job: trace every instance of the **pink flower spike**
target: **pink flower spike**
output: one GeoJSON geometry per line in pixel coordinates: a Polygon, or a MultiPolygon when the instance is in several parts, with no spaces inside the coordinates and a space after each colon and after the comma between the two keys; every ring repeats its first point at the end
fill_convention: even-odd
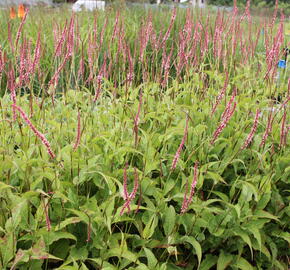
{"type": "MultiPolygon", "coordinates": [[[[8,87],[11,93],[11,99],[13,103],[13,105],[16,105],[16,93],[15,88],[16,90],[15,79],[15,75],[14,70],[12,66],[10,66],[10,70],[8,72],[8,87]]],[[[15,121],[17,117],[16,115],[16,111],[14,107],[12,107],[13,113],[13,121],[15,121]]]]}
{"type": "Polygon", "coordinates": [[[184,213],[185,211],[186,208],[187,210],[187,201],[188,185],[188,177],[185,185],[185,190],[184,194],[183,201],[181,208],[181,213],[184,213]]]}
{"type": "Polygon", "coordinates": [[[222,120],[226,117],[229,112],[231,107],[232,107],[232,103],[234,102],[237,92],[235,88],[230,99],[228,103],[227,104],[226,108],[223,113],[221,117],[222,120]]]}
{"type": "Polygon", "coordinates": [[[51,148],[50,144],[43,134],[39,131],[36,128],[32,123],[28,117],[22,109],[22,108],[16,105],[17,104],[12,104],[12,107],[19,111],[22,119],[23,119],[34,133],[42,142],[46,148],[48,153],[50,156],[50,157],[54,159],[56,157],[54,153],[51,148]]]}
{"type": "Polygon", "coordinates": [[[189,206],[192,201],[193,196],[195,191],[196,183],[197,185],[198,175],[198,161],[196,161],[195,164],[194,169],[194,173],[193,180],[191,186],[189,198],[187,200],[186,197],[188,186],[188,182],[186,185],[186,189],[184,197],[183,202],[181,209],[181,214],[184,214],[188,208],[189,206]]]}
{"type": "Polygon", "coordinates": [[[175,154],[171,167],[171,171],[173,171],[175,169],[180,156],[180,154],[184,145],[185,141],[187,137],[188,129],[188,122],[189,118],[187,115],[186,121],[186,125],[184,130],[184,134],[181,142],[175,154]]]}
{"type": "Polygon", "coordinates": [[[32,63],[30,73],[33,74],[35,70],[35,69],[38,64],[40,60],[40,50],[41,42],[40,37],[40,33],[39,31],[37,41],[34,54],[34,58],[32,63]]]}
{"type": "MultiPolygon", "coordinates": [[[[222,117],[222,119],[219,125],[215,131],[213,135],[213,137],[210,143],[213,144],[214,144],[216,140],[224,128],[225,128],[233,114],[234,114],[236,107],[236,102],[233,103],[231,111],[230,108],[226,108],[227,112],[227,114],[222,117]]],[[[225,112],[223,113],[225,114],[225,112]]]]}
{"type": "Polygon", "coordinates": [[[195,191],[196,183],[197,185],[198,171],[198,161],[195,162],[194,171],[194,177],[191,185],[190,196],[188,200],[188,206],[191,202],[195,191]]]}
{"type": "Polygon", "coordinates": [[[212,109],[211,116],[212,117],[214,113],[215,112],[217,107],[220,103],[225,94],[227,86],[228,86],[229,79],[229,75],[227,71],[226,72],[226,77],[223,88],[222,89],[219,95],[217,96],[215,105],[214,105],[212,109]]]}
{"type": "Polygon", "coordinates": [[[264,146],[269,134],[272,130],[272,126],[274,118],[272,115],[272,111],[273,113],[272,109],[271,111],[268,118],[267,125],[266,129],[263,135],[262,140],[259,146],[259,147],[263,147],[264,146]]]}
{"type": "Polygon", "coordinates": [[[16,35],[15,45],[16,49],[20,38],[21,32],[22,34],[23,27],[25,23],[28,13],[28,10],[26,10],[25,14],[20,24],[16,35]]]}
{"type": "Polygon", "coordinates": [[[68,31],[67,26],[67,22],[64,27],[63,31],[60,36],[60,38],[59,36],[56,45],[55,43],[55,48],[54,57],[59,57],[61,55],[62,47],[63,44],[65,40],[65,36],[67,31],[68,31]]]}
{"type": "MultiPolygon", "coordinates": [[[[125,198],[127,195],[127,199],[122,208],[120,212],[121,217],[122,216],[126,208],[128,208],[129,209],[131,201],[136,197],[136,195],[139,185],[139,181],[138,174],[136,168],[134,168],[134,185],[133,190],[128,197],[128,192],[126,196],[125,194],[125,198]]],[[[124,189],[125,191],[125,186],[124,189]]],[[[126,187],[127,189],[127,186],[126,187]]]]}
{"type": "Polygon", "coordinates": [[[248,146],[251,142],[252,141],[258,125],[258,120],[260,116],[260,111],[261,110],[257,109],[253,125],[251,130],[241,149],[242,150],[248,147],[248,146]]]}
{"type": "Polygon", "coordinates": [[[161,43],[161,47],[163,47],[167,40],[168,40],[169,36],[174,24],[175,18],[176,20],[176,14],[177,10],[176,7],[175,7],[172,12],[171,21],[170,19],[170,24],[163,38],[161,43]]]}
{"type": "MultiPolygon", "coordinates": [[[[129,198],[128,190],[127,185],[127,171],[128,165],[126,162],[126,165],[124,169],[123,177],[124,181],[123,179],[124,183],[123,181],[124,196],[124,200],[127,202],[129,198]]],[[[128,208],[128,213],[130,210],[130,205],[128,205],[127,210],[128,208]]]]}
{"type": "Polygon", "coordinates": [[[97,81],[97,90],[95,92],[95,96],[93,102],[96,102],[100,95],[101,91],[101,88],[104,75],[105,77],[106,71],[106,67],[107,55],[105,55],[104,58],[102,66],[98,74],[96,79],[97,81]]]}
{"type": "Polygon", "coordinates": [[[132,200],[136,197],[136,195],[138,188],[139,184],[139,180],[137,170],[134,166],[134,185],[133,190],[130,195],[129,197],[131,201],[132,200]]]}

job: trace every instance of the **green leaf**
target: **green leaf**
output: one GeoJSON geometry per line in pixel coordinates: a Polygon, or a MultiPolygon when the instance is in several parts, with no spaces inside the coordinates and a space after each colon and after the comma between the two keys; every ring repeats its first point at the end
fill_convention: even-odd
{"type": "Polygon", "coordinates": [[[216,265],[218,259],[217,256],[214,256],[210,254],[207,254],[206,257],[201,263],[199,270],[207,270],[211,269],[214,265],[216,265]]]}
{"type": "Polygon", "coordinates": [[[136,254],[129,251],[130,250],[118,248],[114,248],[109,250],[108,251],[105,256],[105,259],[116,256],[117,257],[121,257],[125,258],[130,261],[133,262],[138,262],[138,258],[136,254]]]}
{"type": "Polygon", "coordinates": [[[164,186],[163,195],[166,196],[168,192],[169,192],[173,189],[176,184],[176,181],[172,180],[174,179],[169,179],[169,180],[165,182],[164,186]]]}
{"type": "Polygon", "coordinates": [[[212,191],[212,193],[216,195],[225,202],[229,202],[229,199],[227,195],[221,192],[217,191],[212,191]]]}
{"type": "Polygon", "coordinates": [[[70,239],[76,241],[77,241],[76,237],[70,233],[66,232],[59,231],[53,232],[54,231],[47,232],[39,231],[39,234],[43,236],[44,240],[46,245],[49,246],[54,242],[58,241],[60,239],[70,239]]]}
{"type": "Polygon", "coordinates": [[[202,257],[202,250],[201,246],[194,237],[186,236],[185,236],[180,239],[181,242],[187,242],[191,244],[195,250],[198,258],[198,265],[200,266],[201,261],[202,257]]]}
{"type": "Polygon", "coordinates": [[[0,182],[0,191],[1,191],[5,189],[14,189],[14,187],[6,184],[2,182],[0,182]]]}
{"type": "Polygon", "coordinates": [[[222,250],[219,256],[217,263],[217,270],[223,270],[227,268],[230,264],[234,258],[234,256],[230,254],[224,253],[224,251],[222,250]]]}
{"type": "Polygon", "coordinates": [[[0,226],[0,232],[6,233],[4,229],[0,226]]]}
{"type": "Polygon", "coordinates": [[[12,210],[12,219],[14,230],[18,229],[17,228],[20,224],[22,217],[26,215],[27,213],[27,203],[25,199],[22,200],[22,201],[15,206],[12,210]]]}
{"type": "Polygon", "coordinates": [[[271,192],[267,192],[269,193],[264,193],[258,202],[257,205],[256,209],[261,210],[263,210],[267,205],[271,198],[271,192]]]}
{"type": "Polygon", "coordinates": [[[102,206],[104,206],[105,210],[105,219],[107,226],[108,229],[111,235],[112,232],[111,229],[112,228],[111,224],[112,225],[113,214],[115,202],[115,197],[110,197],[110,199],[106,201],[105,202],[102,206]]]}
{"type": "Polygon", "coordinates": [[[172,232],[173,229],[175,225],[176,215],[174,207],[172,205],[166,209],[164,215],[165,215],[163,227],[164,227],[164,231],[166,236],[169,236],[172,232]]]}
{"type": "Polygon", "coordinates": [[[283,270],[287,269],[289,265],[285,265],[285,264],[277,260],[274,260],[273,265],[274,265],[278,268],[277,269],[283,270]]]}
{"type": "Polygon", "coordinates": [[[218,182],[223,182],[221,183],[227,184],[225,180],[218,174],[213,172],[208,171],[205,178],[212,179],[213,179],[216,185],[218,182]]]}
{"type": "Polygon", "coordinates": [[[83,247],[79,248],[73,247],[71,250],[70,255],[73,259],[77,261],[78,260],[85,261],[88,257],[88,251],[84,245],[83,247]]]}
{"type": "MultiPolygon", "coordinates": [[[[4,236],[6,237],[0,238],[0,251],[2,258],[0,263],[3,263],[2,266],[2,268],[6,269],[7,264],[12,260],[15,254],[14,255],[14,250],[16,250],[16,243],[14,239],[14,233],[9,233],[4,236]]],[[[1,267],[1,264],[0,265],[1,267]]]]}
{"type": "Polygon", "coordinates": [[[79,270],[79,267],[77,266],[71,266],[65,265],[67,266],[62,266],[56,269],[61,270],[79,270]]]}
{"type": "Polygon", "coordinates": [[[71,243],[70,239],[60,239],[52,245],[51,244],[50,251],[53,254],[57,254],[58,258],[60,258],[64,260],[67,256],[71,248],[71,243]]]}
{"type": "Polygon", "coordinates": [[[136,267],[137,268],[133,268],[131,269],[142,270],[150,270],[146,265],[141,263],[141,264],[136,267]]]}
{"type": "Polygon", "coordinates": [[[81,266],[79,269],[80,270],[89,270],[83,262],[81,266]]]}
{"type": "Polygon", "coordinates": [[[235,228],[234,231],[234,232],[237,236],[241,237],[244,242],[249,246],[251,253],[252,259],[253,257],[252,244],[250,238],[248,234],[239,228],[235,228]]]}
{"type": "Polygon", "coordinates": [[[29,260],[29,255],[26,250],[18,249],[20,250],[18,250],[16,255],[12,266],[11,265],[11,270],[14,270],[16,266],[19,262],[28,262],[29,260]]]}
{"type": "Polygon", "coordinates": [[[84,223],[89,224],[89,217],[84,213],[78,210],[74,209],[67,209],[72,212],[76,215],[82,220],[80,221],[86,222],[84,223]]]}
{"type": "Polygon", "coordinates": [[[58,224],[58,226],[56,226],[56,230],[61,230],[67,226],[67,225],[71,224],[80,223],[78,222],[82,221],[82,219],[78,217],[71,217],[69,218],[68,218],[58,224]]]}
{"type": "Polygon", "coordinates": [[[279,221],[279,219],[275,216],[263,210],[258,210],[256,211],[255,211],[254,215],[260,218],[264,218],[273,219],[277,221],[279,221]]]}
{"type": "Polygon", "coordinates": [[[261,251],[262,246],[262,242],[261,235],[259,229],[251,226],[252,227],[247,227],[248,230],[253,234],[259,245],[259,250],[261,251]]]}
{"type": "Polygon", "coordinates": [[[151,250],[147,248],[144,248],[145,253],[147,258],[148,264],[149,269],[150,269],[154,270],[158,262],[151,250]]]}
{"type": "Polygon", "coordinates": [[[239,204],[234,205],[229,203],[227,203],[227,206],[233,209],[234,209],[234,210],[236,214],[238,219],[240,219],[241,209],[239,205],[239,204]]]}
{"type": "Polygon", "coordinates": [[[235,266],[239,268],[239,269],[246,270],[254,270],[254,269],[250,263],[245,259],[243,257],[239,257],[241,258],[238,258],[235,264],[235,266]]]}
{"type": "Polygon", "coordinates": [[[158,223],[158,219],[154,214],[150,219],[148,223],[146,225],[144,229],[142,234],[143,238],[148,239],[152,236],[158,223]]]}
{"type": "Polygon", "coordinates": [[[281,232],[279,233],[275,233],[273,234],[277,237],[279,237],[283,239],[289,243],[290,246],[290,233],[286,232],[281,232]]]}

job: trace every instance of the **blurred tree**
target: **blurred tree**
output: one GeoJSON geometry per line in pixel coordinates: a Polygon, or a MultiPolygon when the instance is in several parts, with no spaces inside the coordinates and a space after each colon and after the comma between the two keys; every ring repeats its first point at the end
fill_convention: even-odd
{"type": "MultiPolygon", "coordinates": [[[[271,8],[275,6],[275,1],[277,0],[251,0],[251,6],[254,7],[259,7],[259,8],[263,7],[267,7],[271,8]]],[[[207,0],[207,3],[218,6],[232,6],[233,4],[233,0],[207,0]]],[[[281,8],[283,9],[285,14],[290,14],[290,0],[279,0],[279,9],[281,8]]],[[[76,0],[53,0],[54,3],[69,3],[76,2],[76,0]]],[[[238,6],[245,6],[247,1],[248,0],[237,0],[238,6]]],[[[140,0],[124,0],[127,1],[134,2],[134,1],[138,2],[140,0]]],[[[149,2],[155,2],[158,0],[146,0],[149,2]]],[[[163,0],[169,2],[174,0],[163,0]]],[[[113,1],[115,0],[111,0],[109,1],[113,1]]],[[[190,1],[192,0],[187,0],[190,1]]]]}
{"type": "MultiPolygon", "coordinates": [[[[275,5],[275,0],[251,0],[251,5],[256,6],[268,6],[270,7],[275,5]]],[[[211,4],[218,5],[231,5],[233,4],[233,0],[209,0],[210,5],[211,4]]],[[[243,6],[246,4],[247,0],[237,0],[238,5],[242,5],[243,6]]],[[[279,3],[284,3],[290,6],[290,1],[288,0],[279,0],[279,3]]]]}

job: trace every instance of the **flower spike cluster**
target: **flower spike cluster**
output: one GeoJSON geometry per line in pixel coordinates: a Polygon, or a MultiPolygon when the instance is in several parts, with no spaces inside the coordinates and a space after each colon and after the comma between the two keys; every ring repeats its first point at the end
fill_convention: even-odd
{"type": "Polygon", "coordinates": [[[130,204],[132,200],[136,197],[136,195],[139,185],[139,180],[137,170],[134,166],[134,184],[133,191],[129,194],[127,188],[127,169],[128,165],[126,164],[124,171],[124,181],[123,185],[124,189],[124,198],[125,202],[120,212],[121,217],[123,215],[126,208],[128,209],[128,212],[130,212],[130,204]]]}
{"type": "Polygon", "coordinates": [[[233,93],[233,94],[224,111],[222,115],[221,120],[219,125],[215,131],[213,135],[213,137],[210,143],[213,144],[214,144],[216,140],[228,123],[230,119],[234,113],[237,105],[235,101],[236,91],[235,89],[233,93]]]}

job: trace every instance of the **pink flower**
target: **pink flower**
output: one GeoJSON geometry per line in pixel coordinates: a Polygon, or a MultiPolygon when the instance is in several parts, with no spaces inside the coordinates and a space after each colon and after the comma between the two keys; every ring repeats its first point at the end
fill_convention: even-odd
{"type": "Polygon", "coordinates": [[[78,78],[82,78],[81,77],[83,78],[85,70],[84,59],[83,51],[82,53],[79,64],[78,74],[78,78]]]}
{"type": "Polygon", "coordinates": [[[129,71],[126,77],[126,83],[127,81],[129,85],[131,85],[134,77],[134,70],[133,61],[129,47],[128,45],[126,48],[128,58],[129,66],[129,71]]]}
{"type": "Polygon", "coordinates": [[[269,134],[272,130],[272,126],[274,118],[272,115],[272,109],[271,111],[268,118],[267,125],[266,129],[263,135],[262,140],[259,146],[260,147],[264,146],[265,143],[269,134]]]}
{"type": "MultiPolygon", "coordinates": [[[[124,196],[124,200],[127,201],[128,201],[129,197],[127,185],[127,170],[128,166],[127,162],[124,169],[123,178],[123,182],[124,196]]],[[[130,211],[130,205],[127,206],[128,212],[130,211]]]]}
{"type": "Polygon", "coordinates": [[[227,104],[226,108],[223,113],[221,117],[222,121],[225,117],[229,112],[232,106],[233,101],[234,102],[236,95],[236,89],[234,89],[233,93],[231,97],[231,98],[227,104]]]}
{"type": "Polygon", "coordinates": [[[111,40],[112,42],[116,37],[118,32],[119,26],[119,18],[120,14],[121,13],[117,12],[115,20],[113,32],[111,40]]]}
{"type": "Polygon", "coordinates": [[[5,65],[5,56],[4,52],[2,53],[1,47],[0,50],[0,77],[4,69],[5,65]]]}
{"type": "Polygon", "coordinates": [[[226,77],[224,85],[221,91],[216,99],[216,102],[212,109],[211,116],[213,115],[216,110],[217,107],[220,103],[225,94],[226,90],[229,80],[229,75],[227,71],[226,73],[226,77]]]}
{"type": "Polygon", "coordinates": [[[184,195],[183,204],[182,202],[181,212],[182,214],[185,213],[188,208],[190,203],[191,203],[195,190],[196,184],[197,184],[198,174],[198,163],[196,160],[194,168],[194,175],[193,180],[191,185],[190,194],[188,199],[186,198],[187,194],[188,186],[188,181],[186,184],[186,190],[184,195]]]}
{"type": "Polygon", "coordinates": [[[39,63],[40,57],[40,42],[41,44],[40,37],[40,33],[39,31],[38,36],[37,43],[35,49],[34,58],[31,68],[30,73],[33,74],[38,63],[39,63]]]}
{"type": "Polygon", "coordinates": [[[187,137],[188,129],[188,122],[189,118],[187,115],[186,121],[186,125],[184,130],[184,134],[181,142],[175,154],[171,167],[171,171],[173,171],[176,167],[178,160],[180,156],[180,154],[184,145],[185,141],[187,137]]]}
{"type": "MultiPolygon", "coordinates": [[[[15,88],[16,90],[15,79],[15,75],[14,70],[12,66],[10,66],[10,70],[8,72],[8,89],[10,90],[11,94],[11,99],[13,103],[13,105],[16,105],[16,93],[15,88]]],[[[12,107],[13,113],[13,119],[15,122],[16,118],[16,112],[14,107],[12,107]]]]}
{"type": "Polygon", "coordinates": [[[248,147],[248,146],[251,142],[254,136],[254,134],[256,131],[258,124],[258,120],[260,115],[260,111],[261,110],[257,109],[253,125],[251,131],[248,136],[243,145],[241,148],[241,150],[242,150],[248,147]]]}
{"type": "MultiPolygon", "coordinates": [[[[127,207],[129,212],[129,210],[130,204],[132,200],[136,197],[137,189],[138,191],[139,183],[138,174],[136,169],[134,166],[134,176],[135,174],[134,181],[134,185],[133,190],[129,195],[127,191],[127,177],[125,178],[124,176],[124,192],[126,201],[123,206],[120,212],[120,215],[123,215],[124,212],[127,207]]],[[[126,167],[124,168],[127,168],[127,164],[126,167]]]]}
{"type": "Polygon", "coordinates": [[[15,45],[16,49],[20,38],[20,36],[22,32],[23,27],[25,23],[28,13],[28,9],[25,13],[24,17],[23,18],[19,27],[16,35],[15,45]]]}
{"type": "Polygon", "coordinates": [[[162,84],[162,87],[165,87],[167,83],[170,69],[170,61],[173,51],[173,45],[172,45],[169,55],[167,56],[165,61],[164,64],[164,76],[163,80],[161,84],[162,84]]]}
{"type": "Polygon", "coordinates": [[[169,37],[171,31],[173,27],[174,22],[176,18],[176,11],[177,11],[175,7],[172,12],[172,14],[170,24],[163,38],[161,43],[161,47],[165,44],[169,37]]]}
{"type": "Polygon", "coordinates": [[[100,93],[101,93],[101,89],[103,77],[104,77],[106,73],[107,63],[107,55],[105,54],[102,66],[98,74],[96,79],[97,81],[97,90],[95,92],[95,96],[93,101],[96,102],[99,97],[100,93]]]}
{"type": "Polygon", "coordinates": [[[19,111],[22,118],[27,124],[34,133],[42,142],[45,146],[50,157],[54,159],[55,157],[55,155],[51,148],[50,144],[43,134],[37,130],[35,126],[33,125],[28,117],[22,109],[22,108],[16,105],[17,104],[12,104],[12,107],[19,111]]]}
{"type": "Polygon", "coordinates": [[[214,144],[216,140],[224,128],[225,128],[234,112],[236,108],[236,102],[234,102],[234,101],[236,94],[236,90],[234,90],[233,94],[224,111],[222,115],[221,120],[219,125],[215,131],[213,135],[213,137],[211,141],[211,144],[214,144]]]}

